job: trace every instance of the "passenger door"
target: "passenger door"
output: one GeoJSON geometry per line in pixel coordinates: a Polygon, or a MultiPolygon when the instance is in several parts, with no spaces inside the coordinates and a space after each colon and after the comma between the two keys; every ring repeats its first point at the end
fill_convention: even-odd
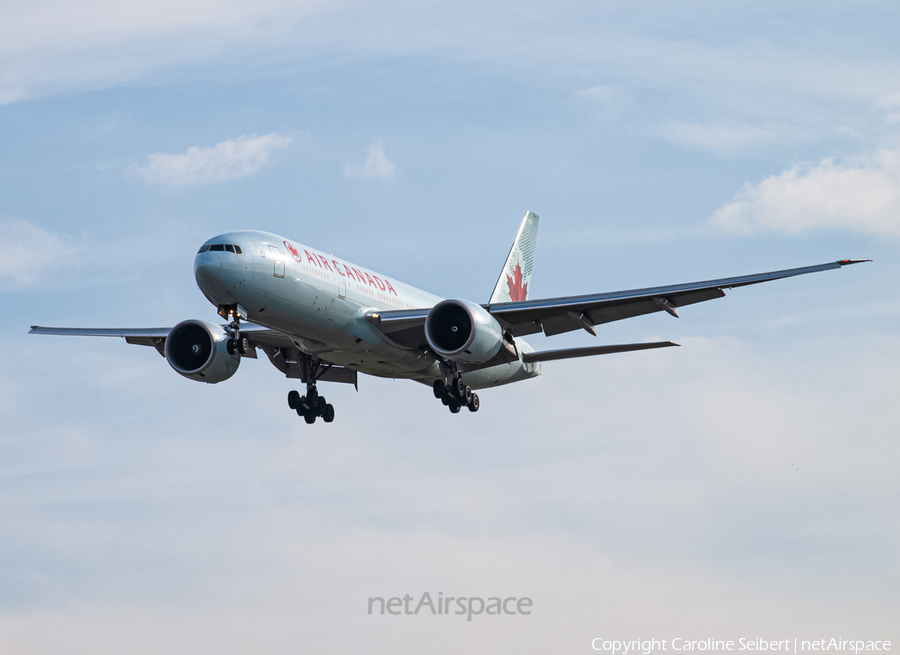
{"type": "Polygon", "coordinates": [[[284,278],[285,272],[285,266],[281,251],[276,245],[268,245],[274,264],[274,276],[284,278]]]}

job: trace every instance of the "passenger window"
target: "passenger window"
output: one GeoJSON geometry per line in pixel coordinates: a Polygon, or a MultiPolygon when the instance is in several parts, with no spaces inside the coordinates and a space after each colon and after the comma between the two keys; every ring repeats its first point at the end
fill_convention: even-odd
{"type": "Polygon", "coordinates": [[[198,254],[206,252],[211,249],[209,245],[204,245],[199,249],[198,254]]]}
{"type": "Polygon", "coordinates": [[[241,247],[239,245],[235,245],[234,247],[236,255],[237,254],[243,254],[242,251],[241,247]]]}
{"type": "Polygon", "coordinates": [[[233,245],[231,244],[226,244],[225,246],[225,250],[229,252],[234,253],[235,251],[235,249],[233,245]]]}
{"type": "Polygon", "coordinates": [[[220,252],[224,251],[224,245],[222,244],[215,244],[210,246],[210,251],[216,251],[220,252]]]}

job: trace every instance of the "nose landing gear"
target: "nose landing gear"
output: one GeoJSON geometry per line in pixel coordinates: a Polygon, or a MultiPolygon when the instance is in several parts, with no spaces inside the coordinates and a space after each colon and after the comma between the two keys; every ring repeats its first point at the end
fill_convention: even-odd
{"type": "Polygon", "coordinates": [[[239,354],[242,356],[248,353],[251,349],[249,338],[240,334],[241,320],[247,320],[248,316],[246,309],[239,304],[223,306],[218,307],[219,315],[227,319],[231,319],[228,325],[233,335],[226,341],[226,350],[231,355],[239,354]]]}
{"type": "Polygon", "coordinates": [[[477,412],[480,407],[480,401],[477,394],[472,391],[471,387],[465,384],[460,375],[457,375],[451,379],[450,384],[445,384],[443,379],[436,380],[433,384],[433,391],[436,398],[441,400],[444,405],[448,407],[451,413],[458,413],[464,405],[472,412],[477,412]]]}

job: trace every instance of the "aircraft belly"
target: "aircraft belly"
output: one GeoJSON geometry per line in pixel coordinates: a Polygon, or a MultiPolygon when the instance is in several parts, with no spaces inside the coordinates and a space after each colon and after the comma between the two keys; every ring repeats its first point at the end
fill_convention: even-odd
{"type": "Polygon", "coordinates": [[[412,379],[424,377],[435,379],[440,376],[439,368],[433,361],[411,355],[401,358],[392,358],[388,355],[374,351],[364,351],[358,352],[343,350],[328,350],[327,348],[318,354],[321,358],[336,365],[357,370],[362,373],[378,377],[412,379]]]}

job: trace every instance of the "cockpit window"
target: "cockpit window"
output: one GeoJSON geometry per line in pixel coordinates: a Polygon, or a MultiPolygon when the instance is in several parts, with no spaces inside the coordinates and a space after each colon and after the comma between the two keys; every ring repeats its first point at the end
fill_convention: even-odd
{"type": "Polygon", "coordinates": [[[209,251],[218,252],[230,252],[236,254],[243,254],[242,250],[239,245],[231,244],[208,244],[203,246],[199,249],[198,254],[209,251]]]}

